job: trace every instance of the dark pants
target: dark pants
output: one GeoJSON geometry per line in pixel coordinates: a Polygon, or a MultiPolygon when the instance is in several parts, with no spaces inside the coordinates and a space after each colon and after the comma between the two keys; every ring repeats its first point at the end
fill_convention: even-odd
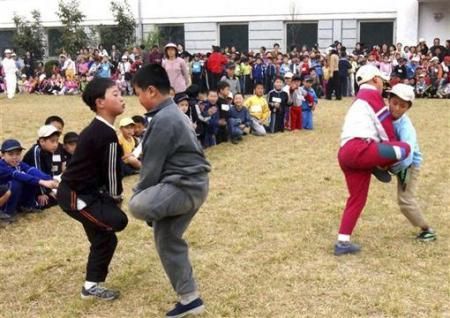
{"type": "Polygon", "coordinates": [[[332,93],[334,90],[335,94],[337,100],[341,99],[341,93],[340,80],[339,73],[340,72],[336,71],[334,72],[333,73],[333,77],[328,80],[326,92],[326,97],[327,99],[331,99],[332,93]]]}
{"type": "Polygon", "coordinates": [[[192,84],[195,84],[201,86],[201,73],[193,73],[191,77],[192,81],[192,84]]]}
{"type": "Polygon", "coordinates": [[[22,207],[29,208],[36,208],[36,196],[39,190],[39,186],[26,184],[15,180],[12,180],[8,185],[9,189],[11,192],[11,196],[3,207],[0,208],[5,213],[12,215],[16,214],[18,208],[22,207]]]}
{"type": "Polygon", "coordinates": [[[217,83],[219,82],[222,75],[221,73],[214,73],[210,72],[208,73],[209,85],[209,89],[213,90],[217,90],[217,83]]]}
{"type": "Polygon", "coordinates": [[[340,77],[340,88],[341,94],[343,97],[347,97],[348,83],[348,77],[346,76],[344,77],[340,77]]]}
{"type": "Polygon", "coordinates": [[[104,282],[108,273],[108,268],[115,251],[117,244],[117,238],[115,232],[121,231],[127,226],[128,220],[127,216],[118,206],[111,197],[104,195],[77,195],[77,193],[71,190],[65,182],[61,182],[58,191],[58,202],[63,211],[82,224],[91,245],[87,263],[86,276],[86,281],[95,282],[104,282]],[[87,206],[79,210],[78,199],[83,201],[87,206]]]}

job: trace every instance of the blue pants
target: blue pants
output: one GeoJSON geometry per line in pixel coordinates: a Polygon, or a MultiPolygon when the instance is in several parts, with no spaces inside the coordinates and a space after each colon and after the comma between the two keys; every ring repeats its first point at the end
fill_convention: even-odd
{"type": "Polygon", "coordinates": [[[15,180],[9,181],[9,190],[11,191],[11,195],[9,199],[6,204],[2,207],[2,211],[10,215],[14,215],[17,211],[17,207],[25,207],[29,208],[32,207],[36,207],[36,196],[40,186],[26,184],[15,180]]]}
{"type": "Polygon", "coordinates": [[[303,110],[302,111],[302,123],[303,129],[307,129],[312,130],[313,128],[313,116],[312,111],[308,110],[307,111],[303,110]]]}
{"type": "Polygon", "coordinates": [[[228,120],[228,124],[231,137],[233,139],[241,137],[243,135],[243,131],[242,130],[239,126],[241,125],[241,120],[237,118],[231,118],[228,120]]]}

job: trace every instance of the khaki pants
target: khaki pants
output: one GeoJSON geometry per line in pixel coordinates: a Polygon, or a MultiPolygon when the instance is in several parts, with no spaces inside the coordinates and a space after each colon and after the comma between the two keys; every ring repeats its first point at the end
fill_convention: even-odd
{"type": "Polygon", "coordinates": [[[401,211],[410,222],[414,226],[424,229],[430,228],[426,222],[423,217],[421,210],[416,199],[416,192],[418,179],[420,172],[420,168],[412,166],[408,169],[409,179],[405,191],[403,191],[399,178],[398,181],[397,191],[398,199],[398,203],[401,211]]]}

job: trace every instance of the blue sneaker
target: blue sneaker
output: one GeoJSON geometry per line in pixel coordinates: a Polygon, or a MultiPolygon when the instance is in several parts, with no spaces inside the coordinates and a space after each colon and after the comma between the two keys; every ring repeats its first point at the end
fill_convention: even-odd
{"type": "Polygon", "coordinates": [[[355,254],[359,252],[360,252],[361,248],[359,245],[351,243],[352,242],[345,242],[339,241],[335,244],[334,251],[334,255],[338,256],[346,254],[355,254]]]}
{"type": "Polygon", "coordinates": [[[388,171],[377,167],[372,170],[372,173],[380,182],[387,183],[391,182],[392,178],[392,177],[388,171]]]}
{"type": "Polygon", "coordinates": [[[179,302],[175,305],[175,308],[170,311],[166,313],[166,318],[177,318],[184,317],[191,314],[193,315],[197,315],[203,313],[204,309],[204,305],[202,299],[198,298],[194,300],[191,303],[184,305],[179,302]]]}

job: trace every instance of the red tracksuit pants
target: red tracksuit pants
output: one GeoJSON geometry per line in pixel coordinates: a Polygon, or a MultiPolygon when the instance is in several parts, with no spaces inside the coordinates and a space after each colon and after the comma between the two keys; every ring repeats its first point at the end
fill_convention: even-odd
{"type": "Polygon", "coordinates": [[[351,235],[359,217],[366,203],[368,194],[372,170],[378,166],[382,167],[391,165],[406,158],[410,152],[410,148],[408,144],[403,142],[385,142],[379,143],[362,139],[352,139],[339,149],[338,160],[341,168],[344,174],[349,194],[342,217],[339,234],[351,235]]]}
{"type": "Polygon", "coordinates": [[[290,129],[293,130],[298,130],[302,129],[302,111],[301,107],[297,106],[291,106],[290,109],[290,115],[289,113],[290,119],[290,129]]]}

